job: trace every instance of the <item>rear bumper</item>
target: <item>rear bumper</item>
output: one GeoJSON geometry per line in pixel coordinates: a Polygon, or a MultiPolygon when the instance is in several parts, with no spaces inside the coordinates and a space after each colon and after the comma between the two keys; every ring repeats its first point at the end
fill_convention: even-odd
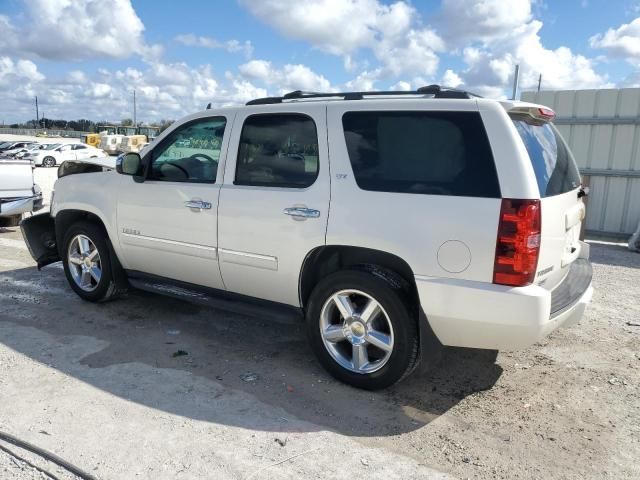
{"type": "Polygon", "coordinates": [[[524,348],[536,342],[557,328],[577,323],[582,317],[593,293],[591,281],[591,267],[588,259],[579,259],[574,262],[569,273],[560,285],[551,291],[536,285],[514,288],[479,282],[448,279],[434,279],[417,277],[416,281],[422,306],[431,327],[442,344],[452,346],[505,350],[524,348]]]}
{"type": "Polygon", "coordinates": [[[19,215],[37,210],[42,207],[43,202],[41,193],[38,193],[28,197],[16,198],[10,198],[0,199],[0,217],[9,217],[19,215]]]}

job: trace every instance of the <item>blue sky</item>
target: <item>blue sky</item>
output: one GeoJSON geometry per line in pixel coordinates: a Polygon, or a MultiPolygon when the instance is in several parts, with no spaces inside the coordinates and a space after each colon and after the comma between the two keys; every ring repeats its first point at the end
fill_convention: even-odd
{"type": "Polygon", "coordinates": [[[210,101],[217,105],[240,103],[254,97],[293,90],[408,89],[433,82],[467,88],[495,98],[509,91],[514,64],[521,64],[523,89],[533,88],[541,72],[545,89],[571,89],[637,86],[640,82],[640,0],[431,0],[395,1],[373,0],[183,0],[176,2],[137,0],[0,0],[0,122],[24,121],[33,117],[33,98],[36,94],[48,117],[118,120],[129,115],[131,93],[136,89],[141,120],[173,119],[200,109],[210,101]]]}

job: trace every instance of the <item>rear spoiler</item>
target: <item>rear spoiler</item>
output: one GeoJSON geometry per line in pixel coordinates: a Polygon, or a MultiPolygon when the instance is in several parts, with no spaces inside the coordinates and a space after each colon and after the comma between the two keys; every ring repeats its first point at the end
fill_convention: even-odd
{"type": "Polygon", "coordinates": [[[536,123],[547,122],[551,122],[556,118],[556,113],[552,109],[541,106],[535,106],[526,105],[522,106],[518,106],[508,109],[507,113],[511,115],[523,116],[536,123]]]}
{"type": "Polygon", "coordinates": [[[107,171],[112,170],[112,169],[103,165],[95,164],[90,162],[90,159],[84,161],[66,161],[62,163],[58,169],[58,178],[71,175],[85,173],[91,173],[107,171]]]}

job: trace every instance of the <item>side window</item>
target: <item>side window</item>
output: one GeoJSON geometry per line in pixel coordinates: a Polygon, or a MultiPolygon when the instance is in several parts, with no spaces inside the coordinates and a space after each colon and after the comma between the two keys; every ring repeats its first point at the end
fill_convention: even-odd
{"type": "Polygon", "coordinates": [[[151,152],[151,166],[149,174],[149,179],[153,180],[200,183],[215,183],[221,148],[226,122],[225,117],[214,117],[195,120],[179,127],[168,136],[155,148],[151,152]]]}
{"type": "Polygon", "coordinates": [[[311,118],[302,114],[255,114],[245,120],[241,134],[234,185],[244,185],[301,188],[311,186],[317,177],[319,168],[318,153],[318,140],[316,126],[311,118]]]}
{"type": "Polygon", "coordinates": [[[419,194],[500,198],[500,190],[492,153],[481,117],[478,112],[448,112],[414,111],[390,112],[359,111],[345,113],[342,118],[346,144],[356,182],[364,190],[419,194]]]}
{"type": "Polygon", "coordinates": [[[73,146],[74,151],[75,150],[80,150],[88,148],[84,145],[80,144],[77,144],[73,146]]]}

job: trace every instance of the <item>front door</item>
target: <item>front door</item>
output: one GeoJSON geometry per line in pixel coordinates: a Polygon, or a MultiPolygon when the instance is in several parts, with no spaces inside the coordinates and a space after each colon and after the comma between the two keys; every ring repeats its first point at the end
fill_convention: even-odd
{"type": "Polygon", "coordinates": [[[223,116],[197,118],[178,126],[145,155],[144,160],[149,162],[144,183],[136,183],[132,177],[122,176],[122,184],[119,190],[117,217],[119,241],[128,269],[195,284],[220,289],[224,288],[221,280],[217,256],[217,214],[219,190],[222,179],[218,172],[221,161],[221,152],[225,151],[228,134],[227,119],[223,116]]]}
{"type": "Polygon", "coordinates": [[[326,131],[326,106],[308,104],[275,113],[259,113],[259,109],[247,108],[236,115],[220,199],[219,222],[220,267],[226,288],[230,291],[292,305],[299,306],[298,284],[300,269],[309,251],[325,244],[330,192],[327,139],[325,134],[318,134],[326,131]]]}

